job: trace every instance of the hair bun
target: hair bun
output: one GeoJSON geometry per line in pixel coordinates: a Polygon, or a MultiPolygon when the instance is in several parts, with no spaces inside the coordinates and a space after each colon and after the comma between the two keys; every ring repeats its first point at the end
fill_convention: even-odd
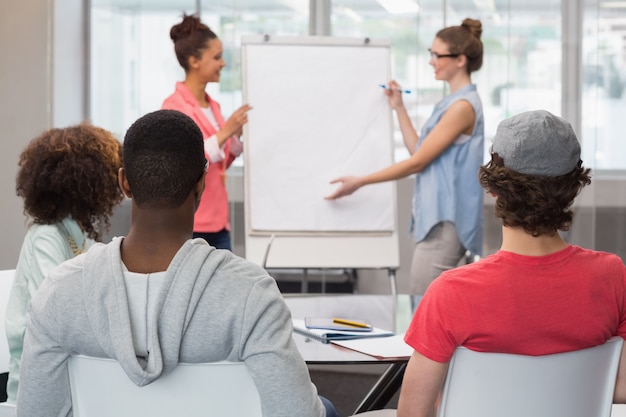
{"type": "Polygon", "coordinates": [[[479,39],[480,39],[482,32],[482,23],[478,20],[469,18],[465,18],[467,19],[464,19],[461,25],[464,28],[468,30],[468,31],[479,39]]]}
{"type": "Polygon", "coordinates": [[[184,14],[182,22],[173,26],[170,31],[170,38],[175,42],[180,39],[187,37],[191,35],[198,30],[201,25],[201,21],[197,16],[193,15],[188,15],[184,14]]]}

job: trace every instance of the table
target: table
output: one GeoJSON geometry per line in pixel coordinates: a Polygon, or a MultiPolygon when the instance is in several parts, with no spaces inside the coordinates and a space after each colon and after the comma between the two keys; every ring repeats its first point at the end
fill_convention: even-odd
{"type": "Polygon", "coordinates": [[[384,408],[401,387],[402,380],[408,359],[378,359],[368,355],[329,343],[323,343],[294,332],[293,338],[306,363],[310,365],[320,365],[389,364],[389,366],[368,393],[353,413],[355,414],[384,408]]]}
{"type": "MultiPolygon", "coordinates": [[[[285,297],[294,318],[302,318],[307,315],[311,316],[315,315],[321,317],[340,316],[364,319],[371,322],[374,326],[399,332],[403,332],[408,324],[411,315],[410,304],[410,297],[406,295],[302,295],[285,297]]],[[[299,350],[308,365],[344,365],[389,364],[387,368],[355,410],[353,414],[384,408],[401,386],[402,380],[408,359],[378,359],[368,355],[335,345],[314,340],[294,332],[293,337],[299,350]]]]}

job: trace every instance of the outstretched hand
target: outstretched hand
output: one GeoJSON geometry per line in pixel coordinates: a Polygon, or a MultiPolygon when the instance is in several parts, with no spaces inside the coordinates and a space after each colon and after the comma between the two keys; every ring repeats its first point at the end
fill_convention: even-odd
{"type": "Polygon", "coordinates": [[[235,134],[241,135],[243,125],[247,123],[248,120],[247,113],[252,108],[249,104],[244,104],[235,111],[228,119],[222,129],[226,132],[226,137],[229,137],[235,134]]]}
{"type": "Polygon", "coordinates": [[[333,193],[324,198],[328,200],[332,200],[347,196],[353,193],[361,187],[360,181],[358,177],[350,176],[340,177],[329,182],[331,184],[341,183],[341,186],[333,193]]]}

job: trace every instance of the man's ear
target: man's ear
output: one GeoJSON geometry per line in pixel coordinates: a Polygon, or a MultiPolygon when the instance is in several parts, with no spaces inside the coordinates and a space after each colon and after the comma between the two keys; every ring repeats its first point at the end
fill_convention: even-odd
{"type": "Polygon", "coordinates": [[[205,189],[205,183],[206,171],[200,178],[196,184],[194,188],[195,197],[196,203],[196,211],[199,206],[201,198],[202,195],[205,189]]]}
{"type": "Polygon", "coordinates": [[[124,168],[123,167],[119,169],[118,174],[118,185],[124,195],[129,198],[132,198],[132,194],[125,172],[124,168]]]}

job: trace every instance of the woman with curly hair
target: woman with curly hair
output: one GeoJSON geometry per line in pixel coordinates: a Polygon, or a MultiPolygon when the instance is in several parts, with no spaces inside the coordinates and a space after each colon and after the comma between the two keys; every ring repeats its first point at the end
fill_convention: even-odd
{"type": "Polygon", "coordinates": [[[16,192],[24,201],[24,213],[30,220],[30,226],[22,244],[5,318],[6,330],[10,351],[9,378],[7,387],[8,401],[12,403],[16,401],[19,377],[19,369],[26,323],[28,305],[35,292],[50,270],[65,261],[87,250],[92,243],[100,239],[101,233],[110,227],[109,219],[115,206],[124,199],[117,183],[117,174],[122,165],[122,145],[111,133],[101,128],[85,124],[61,129],[53,128],[33,139],[20,155],[16,183],[16,192]]]}
{"type": "MultiPolygon", "coordinates": [[[[569,244],[559,235],[559,230],[568,230],[573,220],[572,203],[584,186],[590,184],[590,169],[582,166],[580,145],[570,122],[543,110],[522,113],[500,122],[494,137],[490,162],[481,168],[479,176],[482,187],[495,198],[496,215],[502,221],[502,243],[499,251],[474,263],[445,272],[431,284],[417,308],[405,337],[405,342],[415,349],[407,365],[398,404],[398,417],[417,417],[435,415],[437,399],[446,377],[449,362],[458,346],[481,352],[494,352],[537,356],[579,350],[603,344],[613,336],[626,337],[626,267],[618,256],[569,244]]],[[[613,402],[626,402],[626,355],[622,354],[613,402]]]]}

